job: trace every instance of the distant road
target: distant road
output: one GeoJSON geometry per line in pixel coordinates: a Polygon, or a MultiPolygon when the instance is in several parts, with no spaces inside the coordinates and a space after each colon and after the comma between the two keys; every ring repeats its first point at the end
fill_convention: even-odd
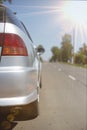
{"type": "Polygon", "coordinates": [[[55,68],[56,68],[60,71],[64,72],[67,76],[73,80],[75,80],[83,85],[87,87],[87,69],[85,69],[81,67],[77,67],[65,64],[54,64],[55,68]]]}
{"type": "Polygon", "coordinates": [[[75,67],[63,64],[55,63],[45,63],[43,64],[42,79],[43,83],[43,87],[40,91],[40,106],[39,104],[40,110],[40,115],[35,119],[30,121],[20,122],[19,123],[14,129],[15,130],[87,130],[87,70],[85,69],[75,67]]]}

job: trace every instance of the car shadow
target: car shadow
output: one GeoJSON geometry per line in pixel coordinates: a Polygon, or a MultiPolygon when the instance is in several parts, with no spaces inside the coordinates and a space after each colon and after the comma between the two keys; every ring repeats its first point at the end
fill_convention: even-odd
{"type": "Polygon", "coordinates": [[[2,115],[0,117],[0,130],[11,130],[15,127],[17,126],[15,125],[19,124],[17,122],[9,121],[8,121],[6,117],[8,116],[2,115]]]}
{"type": "Polygon", "coordinates": [[[16,128],[16,126],[18,123],[18,121],[22,121],[31,120],[37,117],[39,113],[37,105],[37,101],[34,102],[27,105],[21,106],[15,106],[9,107],[11,106],[7,107],[0,107],[0,130],[12,130],[15,126],[16,128]]]}

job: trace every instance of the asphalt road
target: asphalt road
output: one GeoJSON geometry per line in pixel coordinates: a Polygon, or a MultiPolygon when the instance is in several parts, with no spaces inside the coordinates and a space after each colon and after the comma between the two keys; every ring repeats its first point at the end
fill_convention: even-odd
{"type": "Polygon", "coordinates": [[[17,126],[13,129],[16,130],[87,130],[87,70],[85,69],[74,67],[62,64],[54,63],[44,63],[43,66],[42,77],[43,87],[40,91],[40,101],[39,106],[40,110],[40,114],[36,119],[27,121],[19,122],[17,126]]]}

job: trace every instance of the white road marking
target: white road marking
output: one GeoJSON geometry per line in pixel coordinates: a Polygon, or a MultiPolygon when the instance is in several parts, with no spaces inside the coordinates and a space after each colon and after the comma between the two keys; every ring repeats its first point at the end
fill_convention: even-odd
{"type": "Polygon", "coordinates": [[[71,75],[69,75],[69,78],[75,81],[77,79],[71,75]]]}

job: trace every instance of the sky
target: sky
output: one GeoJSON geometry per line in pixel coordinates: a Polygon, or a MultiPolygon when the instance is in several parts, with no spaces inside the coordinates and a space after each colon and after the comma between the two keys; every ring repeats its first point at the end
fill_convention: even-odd
{"type": "Polygon", "coordinates": [[[19,20],[23,21],[33,40],[35,45],[37,46],[41,44],[45,48],[45,52],[43,55],[43,59],[48,60],[49,60],[52,54],[51,53],[51,49],[53,46],[57,46],[60,48],[61,46],[62,38],[64,35],[66,33],[71,35],[73,39],[73,35],[74,37],[74,41],[72,40],[72,44],[75,42],[74,44],[75,48],[74,46],[75,51],[78,51],[79,47],[81,47],[83,43],[86,43],[87,45],[87,17],[86,19],[87,13],[87,1],[71,0],[68,1],[64,0],[12,0],[12,4],[10,4],[7,2],[3,3],[6,5],[14,12],[17,12],[17,15],[16,15],[19,20]]]}

